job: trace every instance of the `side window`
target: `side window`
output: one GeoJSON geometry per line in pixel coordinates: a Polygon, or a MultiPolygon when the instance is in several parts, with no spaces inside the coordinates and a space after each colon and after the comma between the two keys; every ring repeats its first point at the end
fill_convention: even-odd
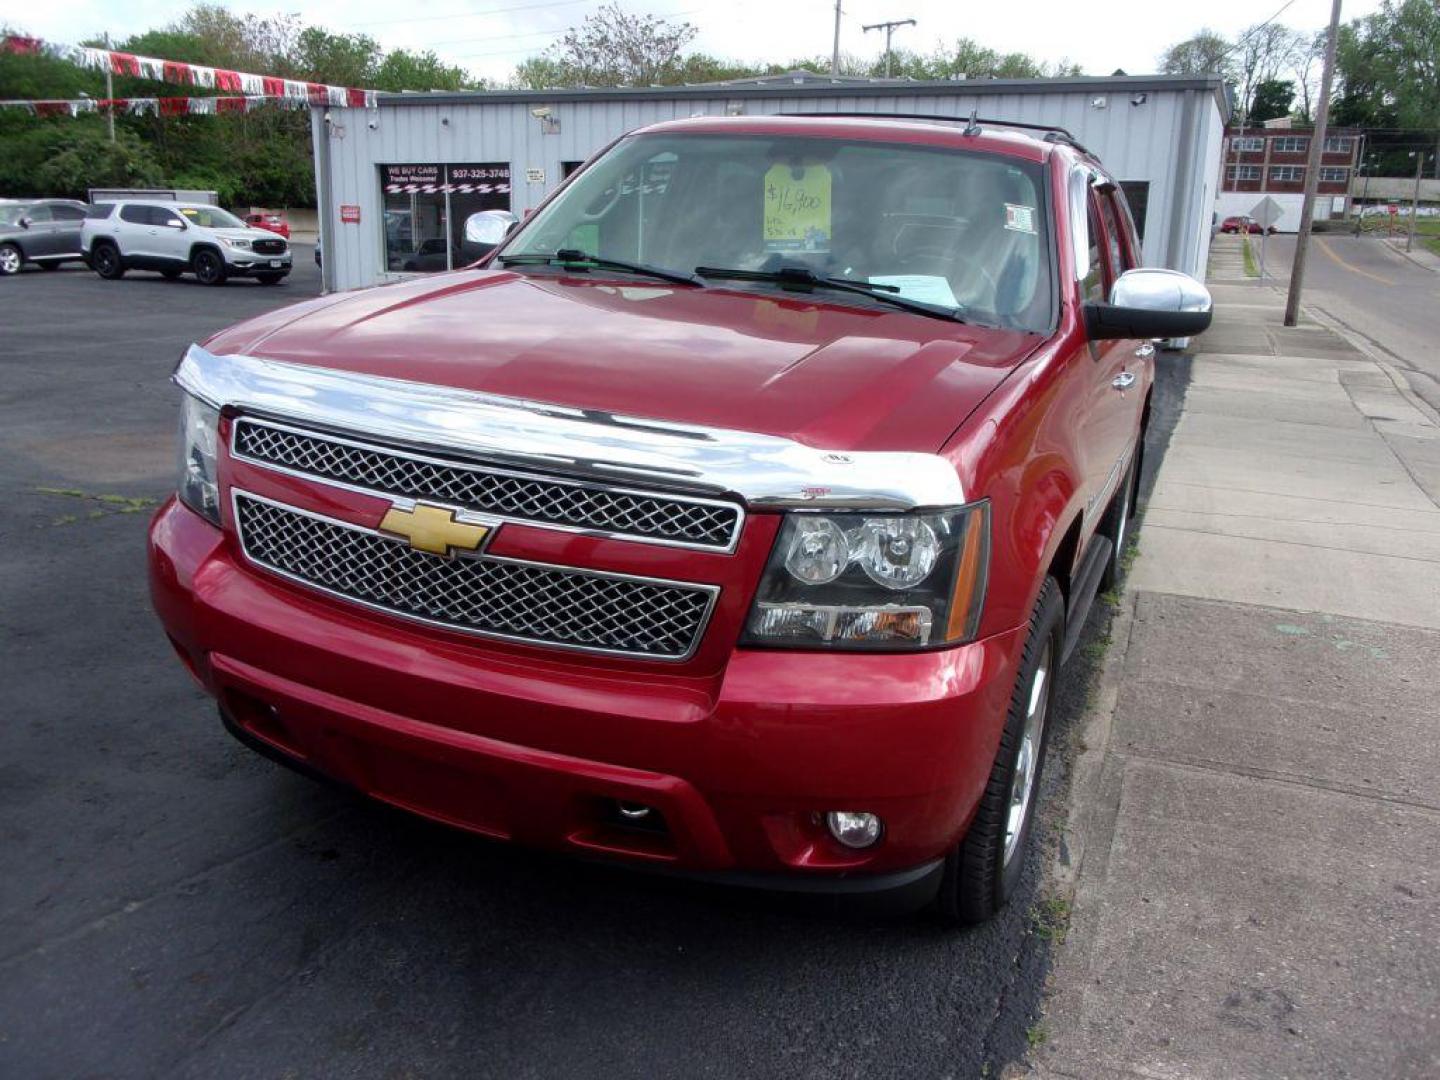
{"type": "Polygon", "coordinates": [[[1108,257],[1103,248],[1104,238],[1093,195],[1087,201],[1087,211],[1085,217],[1087,225],[1088,273],[1080,281],[1082,299],[1086,301],[1102,302],[1106,301],[1106,285],[1105,274],[1108,262],[1108,257]]]}
{"type": "Polygon", "coordinates": [[[153,206],[150,211],[151,224],[158,226],[166,226],[173,227],[178,225],[182,220],[172,211],[163,207],[153,206]]]}
{"type": "Polygon", "coordinates": [[[84,208],[61,204],[55,204],[50,207],[54,218],[59,221],[82,221],[86,215],[84,208]]]}
{"type": "Polygon", "coordinates": [[[1113,286],[1114,281],[1126,270],[1132,267],[1115,211],[1111,194],[1107,191],[1096,191],[1095,195],[1098,202],[1105,232],[1107,248],[1107,261],[1109,273],[1109,283],[1113,286]]]}
{"type": "Polygon", "coordinates": [[[38,204],[27,209],[24,216],[34,223],[47,222],[52,221],[52,216],[50,206],[43,204],[38,204]]]}
{"type": "Polygon", "coordinates": [[[151,219],[148,212],[150,208],[142,203],[122,206],[120,213],[121,220],[129,223],[145,225],[151,224],[151,219]]]}

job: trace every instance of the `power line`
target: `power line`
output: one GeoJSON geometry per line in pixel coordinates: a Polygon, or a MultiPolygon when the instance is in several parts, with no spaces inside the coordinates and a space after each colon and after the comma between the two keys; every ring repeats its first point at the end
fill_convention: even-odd
{"type": "Polygon", "coordinates": [[[347,25],[356,26],[388,25],[402,23],[476,18],[499,14],[592,3],[597,0],[547,0],[547,2],[535,4],[522,4],[503,7],[449,14],[417,16],[353,22],[347,20],[347,25]]]}

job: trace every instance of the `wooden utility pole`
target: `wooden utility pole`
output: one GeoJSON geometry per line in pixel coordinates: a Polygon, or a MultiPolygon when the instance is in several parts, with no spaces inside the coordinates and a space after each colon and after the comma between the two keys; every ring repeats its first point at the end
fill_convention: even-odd
{"type": "Polygon", "coordinates": [[[885,77],[890,79],[892,71],[892,59],[891,40],[894,30],[899,27],[916,25],[916,21],[912,18],[862,26],[864,32],[880,29],[885,30],[885,77]]]}
{"type": "Polygon", "coordinates": [[[1412,251],[1418,216],[1418,208],[1423,166],[1426,152],[1417,149],[1414,153],[1416,161],[1414,188],[1412,198],[1412,206],[1405,250],[1408,252],[1412,251]]]}
{"type": "Polygon", "coordinates": [[[836,0],[835,6],[834,33],[831,72],[832,76],[838,76],[840,65],[840,48],[841,16],[842,12],[841,0],[836,0]]]}
{"type": "Polygon", "coordinates": [[[1308,248],[1312,229],[1314,208],[1324,141],[1326,134],[1342,0],[1333,0],[1330,22],[1328,27],[1320,93],[1307,161],[1301,221],[1297,239],[1284,320],[1284,326],[1293,327],[1297,324],[1308,248]]]}

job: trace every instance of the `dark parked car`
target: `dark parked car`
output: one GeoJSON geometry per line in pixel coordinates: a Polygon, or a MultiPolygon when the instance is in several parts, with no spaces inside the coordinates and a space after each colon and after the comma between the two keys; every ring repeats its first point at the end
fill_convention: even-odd
{"type": "Polygon", "coordinates": [[[66,261],[82,261],[80,232],[88,207],[84,202],[58,199],[6,201],[0,204],[0,276],[17,274],[25,262],[32,262],[47,269],[54,269],[66,261]]]}

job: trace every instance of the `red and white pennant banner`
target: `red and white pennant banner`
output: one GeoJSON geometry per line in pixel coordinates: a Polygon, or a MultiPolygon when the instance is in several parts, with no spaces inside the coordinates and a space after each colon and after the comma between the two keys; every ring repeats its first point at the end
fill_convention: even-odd
{"type": "Polygon", "coordinates": [[[112,112],[129,115],[205,115],[246,113],[262,108],[309,108],[308,100],[255,95],[247,96],[168,97],[144,98],[48,100],[0,100],[0,109],[21,109],[39,117],[78,116],[83,114],[112,112]]]}
{"type": "MultiPolygon", "coordinates": [[[[43,55],[70,62],[88,69],[176,84],[231,92],[249,98],[281,99],[307,105],[374,107],[376,91],[251,74],[184,62],[165,60],[98,48],[55,43],[17,35],[7,35],[0,39],[0,51],[23,55],[43,55]]],[[[201,101],[206,99],[132,99],[133,100],[201,101]]]]}

